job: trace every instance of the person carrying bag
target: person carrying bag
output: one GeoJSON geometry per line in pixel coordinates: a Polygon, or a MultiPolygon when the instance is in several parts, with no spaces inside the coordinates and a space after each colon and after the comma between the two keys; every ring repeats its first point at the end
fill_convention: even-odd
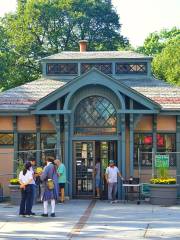
{"type": "Polygon", "coordinates": [[[52,157],[47,157],[46,160],[47,164],[44,169],[40,177],[40,178],[43,183],[44,187],[44,191],[42,194],[42,198],[44,209],[44,213],[40,216],[47,217],[48,217],[48,201],[51,201],[51,217],[55,217],[55,202],[58,198],[59,189],[58,188],[58,178],[56,168],[54,164],[54,158],[52,157]]]}

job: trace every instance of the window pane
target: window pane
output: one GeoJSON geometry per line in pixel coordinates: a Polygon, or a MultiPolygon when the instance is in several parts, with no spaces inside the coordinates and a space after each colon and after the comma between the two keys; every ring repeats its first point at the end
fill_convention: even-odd
{"type": "Polygon", "coordinates": [[[78,72],[78,67],[77,63],[50,63],[46,65],[46,71],[48,75],[69,74],[77,74],[78,72]]]}
{"type": "Polygon", "coordinates": [[[20,151],[19,154],[19,158],[20,158],[25,161],[29,160],[29,158],[34,157],[36,156],[36,152],[34,151],[29,151],[32,150],[36,150],[36,134],[34,133],[19,133],[18,135],[19,151],[20,151]]]}
{"type": "Polygon", "coordinates": [[[41,160],[44,161],[46,156],[51,156],[55,157],[56,155],[56,134],[54,133],[41,133],[41,160]]]}
{"type": "Polygon", "coordinates": [[[75,134],[80,135],[89,135],[112,134],[116,133],[117,118],[116,111],[113,105],[106,99],[102,97],[98,96],[92,96],[82,100],[78,105],[75,111],[75,134]]]}
{"type": "Polygon", "coordinates": [[[176,152],[176,135],[174,132],[173,134],[169,133],[161,133],[157,134],[157,152],[162,153],[160,152],[165,152],[166,154],[168,153],[170,161],[170,166],[176,166],[176,154],[174,153],[170,153],[172,152],[176,152]]]}
{"type": "Polygon", "coordinates": [[[11,133],[0,133],[0,145],[13,145],[14,143],[14,135],[11,133]]]}
{"type": "Polygon", "coordinates": [[[138,165],[138,161],[141,165],[142,166],[151,166],[152,164],[152,134],[146,133],[135,133],[134,136],[134,165],[138,165]],[[139,150],[139,160],[138,157],[138,148],[139,150]]]}
{"type": "Polygon", "coordinates": [[[147,72],[147,64],[145,63],[135,63],[131,64],[127,63],[116,63],[116,74],[127,74],[132,73],[132,74],[136,73],[141,74],[146,74],[147,72]]]}
{"type": "Polygon", "coordinates": [[[106,74],[112,74],[112,64],[110,63],[82,63],[81,66],[81,72],[82,74],[88,71],[92,68],[93,68],[93,67],[106,74]]]}

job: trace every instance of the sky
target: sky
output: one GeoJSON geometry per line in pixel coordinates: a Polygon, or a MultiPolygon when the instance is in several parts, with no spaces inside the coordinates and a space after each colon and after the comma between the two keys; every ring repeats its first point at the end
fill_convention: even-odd
{"type": "MultiPolygon", "coordinates": [[[[129,39],[131,44],[135,47],[142,45],[145,39],[150,33],[155,31],[159,31],[164,28],[171,29],[173,26],[180,27],[180,0],[111,0],[116,10],[120,17],[121,29],[121,34],[129,39]]],[[[15,11],[16,7],[16,0],[0,0],[0,16],[2,16],[6,13],[15,11]]]]}

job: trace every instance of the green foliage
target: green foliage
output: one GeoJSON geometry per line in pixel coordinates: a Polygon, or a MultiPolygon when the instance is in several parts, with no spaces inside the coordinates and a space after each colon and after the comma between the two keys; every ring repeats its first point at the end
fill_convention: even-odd
{"type": "Polygon", "coordinates": [[[40,68],[39,61],[42,57],[66,50],[78,50],[79,48],[78,42],[82,39],[87,39],[89,43],[88,46],[88,50],[116,50],[119,48],[129,46],[128,40],[120,35],[120,27],[119,18],[109,1],[101,0],[18,0],[18,7],[15,14],[9,14],[0,20],[0,47],[0,59],[1,83],[0,87],[7,89],[38,78],[40,74],[40,68]]]}
{"type": "Polygon", "coordinates": [[[180,38],[177,38],[172,41],[163,49],[161,53],[156,56],[155,57],[152,64],[154,74],[159,78],[162,79],[164,79],[170,83],[180,85],[180,38]]]}
{"type": "Polygon", "coordinates": [[[16,170],[16,174],[17,178],[18,178],[21,171],[24,170],[24,163],[22,159],[18,159],[18,161],[16,162],[18,162],[16,170]]]}
{"type": "Polygon", "coordinates": [[[149,35],[145,40],[143,46],[140,47],[136,50],[139,52],[144,54],[153,56],[158,54],[161,53],[164,48],[168,45],[170,41],[177,37],[180,37],[180,29],[178,29],[175,27],[170,30],[164,29],[159,32],[154,32],[149,34],[149,35]]]}
{"type": "Polygon", "coordinates": [[[152,64],[152,68],[153,72],[156,77],[164,80],[172,84],[175,84],[180,85],[180,29],[174,28],[170,29],[172,30],[163,30],[158,33],[158,32],[151,33],[146,39],[143,46],[138,48],[137,51],[145,54],[154,56],[154,58],[152,64]]]}

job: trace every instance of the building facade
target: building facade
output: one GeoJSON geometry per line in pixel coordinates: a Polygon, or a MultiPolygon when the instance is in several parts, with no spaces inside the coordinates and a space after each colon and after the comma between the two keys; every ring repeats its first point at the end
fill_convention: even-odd
{"type": "MultiPolygon", "coordinates": [[[[79,52],[63,52],[42,59],[42,78],[4,92],[0,93],[0,174],[9,174],[15,171],[18,159],[26,160],[32,155],[36,157],[38,163],[42,163],[47,155],[53,155],[62,159],[67,168],[68,183],[66,187],[66,194],[72,197],[93,197],[95,193],[93,170],[97,158],[101,160],[102,189],[105,193],[106,185],[103,178],[104,171],[108,164],[108,159],[114,159],[124,177],[137,176],[141,170],[141,181],[146,182],[151,178],[152,170],[152,152],[172,152],[170,159],[170,164],[172,171],[180,171],[180,160],[178,155],[172,153],[180,151],[180,88],[172,86],[160,80],[155,79],[151,73],[151,62],[152,58],[128,51],[108,52],[86,52],[86,41],[81,41],[79,52]]],[[[121,185],[119,181],[118,195],[121,199],[121,185]]],[[[7,184],[8,176],[1,181],[7,184]]]]}

